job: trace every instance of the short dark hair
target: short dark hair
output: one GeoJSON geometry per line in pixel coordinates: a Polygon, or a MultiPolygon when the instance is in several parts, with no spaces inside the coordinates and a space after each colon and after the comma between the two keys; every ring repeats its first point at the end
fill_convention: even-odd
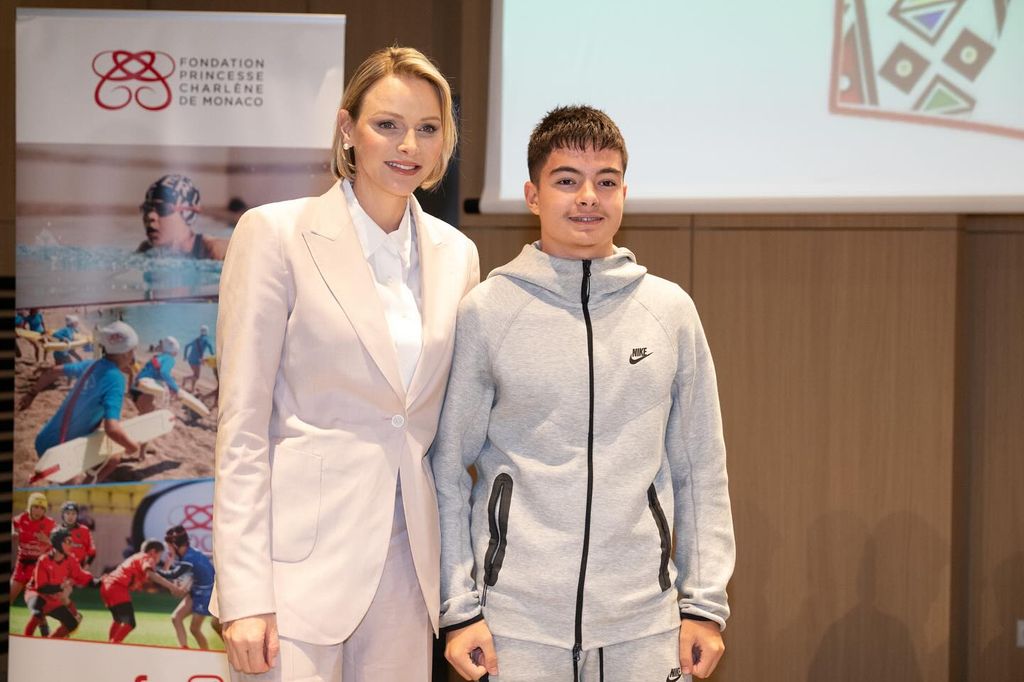
{"type": "Polygon", "coordinates": [[[162,553],[165,549],[165,545],[161,542],[157,540],[153,539],[148,539],[143,545],[142,550],[144,553],[148,553],[154,550],[158,550],[162,553]]]}
{"type": "Polygon", "coordinates": [[[176,525],[169,528],[165,535],[165,542],[173,546],[178,547],[189,545],[189,536],[185,528],[181,525],[176,525]]]}
{"type": "Polygon", "coordinates": [[[603,150],[617,151],[622,155],[623,173],[629,160],[623,136],[615,123],[605,112],[587,105],[571,105],[558,107],[549,111],[533,130],[528,145],[528,168],[531,181],[535,183],[539,180],[539,173],[553,150],[561,148],[583,151],[590,149],[598,151],[603,150]]]}

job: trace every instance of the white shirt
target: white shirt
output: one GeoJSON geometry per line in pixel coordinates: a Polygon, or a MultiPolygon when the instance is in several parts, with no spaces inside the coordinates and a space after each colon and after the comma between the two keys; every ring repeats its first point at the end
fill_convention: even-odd
{"type": "Polygon", "coordinates": [[[408,389],[422,350],[422,293],[416,230],[408,202],[398,229],[387,234],[361,207],[348,180],[342,182],[350,215],[384,310],[385,316],[398,358],[403,386],[408,389]]]}

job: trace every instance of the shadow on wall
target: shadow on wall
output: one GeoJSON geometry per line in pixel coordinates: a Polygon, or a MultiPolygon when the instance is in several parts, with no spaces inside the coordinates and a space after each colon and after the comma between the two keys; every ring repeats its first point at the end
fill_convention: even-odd
{"type": "Polygon", "coordinates": [[[1000,564],[993,573],[985,595],[985,599],[992,599],[995,607],[992,611],[1000,627],[994,637],[977,648],[983,648],[983,655],[979,661],[974,661],[970,666],[969,679],[996,679],[991,675],[1007,673],[1011,676],[1005,679],[1024,680],[1024,649],[1017,648],[1017,619],[1024,617],[1024,601],[1020,600],[1021,588],[1024,583],[1024,552],[1016,552],[1000,564]]]}
{"type": "Polygon", "coordinates": [[[945,646],[933,651],[919,651],[911,632],[917,633],[919,642],[926,638],[928,615],[939,594],[947,564],[944,544],[940,536],[919,517],[911,513],[899,512],[883,518],[866,538],[857,578],[857,602],[827,628],[810,661],[806,681],[811,682],[832,681],[837,682],[871,680],[875,682],[924,682],[931,679],[929,672],[945,667],[945,660],[933,660],[932,656],[945,657],[945,646]],[[914,565],[932,567],[925,574],[911,574],[906,561],[908,557],[914,557],[914,565]]]}

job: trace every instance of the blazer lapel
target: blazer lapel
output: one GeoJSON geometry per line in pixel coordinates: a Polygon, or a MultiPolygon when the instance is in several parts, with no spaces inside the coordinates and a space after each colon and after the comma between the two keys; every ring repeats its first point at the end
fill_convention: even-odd
{"type": "Polygon", "coordinates": [[[329,290],[351,323],[363,345],[395,392],[405,402],[405,390],[401,379],[395,348],[371,274],[346,206],[345,198],[339,182],[321,197],[310,228],[302,234],[312,257],[329,290]]]}
{"type": "Polygon", "coordinates": [[[441,363],[450,329],[446,321],[450,321],[452,313],[447,310],[452,287],[445,285],[450,276],[445,260],[444,242],[432,227],[416,200],[412,196],[411,206],[416,226],[421,274],[422,326],[422,350],[410,384],[406,404],[411,404],[418,398],[441,363]]]}

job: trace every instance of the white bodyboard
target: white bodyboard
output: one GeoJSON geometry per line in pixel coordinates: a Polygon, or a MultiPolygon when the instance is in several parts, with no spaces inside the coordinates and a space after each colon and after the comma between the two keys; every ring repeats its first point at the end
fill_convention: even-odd
{"type": "MultiPolygon", "coordinates": [[[[48,449],[36,464],[35,473],[30,483],[45,479],[55,483],[62,484],[81,474],[88,472],[103,464],[112,456],[123,453],[124,448],[108,438],[101,427],[89,435],[70,440],[48,449]]],[[[130,438],[141,443],[146,442],[168,433],[173,429],[173,415],[169,410],[163,409],[120,422],[121,426],[130,438]]]]}
{"type": "Polygon", "coordinates": [[[210,416],[210,409],[198,398],[194,395],[182,389],[179,389],[178,396],[183,405],[200,416],[210,416]]]}

